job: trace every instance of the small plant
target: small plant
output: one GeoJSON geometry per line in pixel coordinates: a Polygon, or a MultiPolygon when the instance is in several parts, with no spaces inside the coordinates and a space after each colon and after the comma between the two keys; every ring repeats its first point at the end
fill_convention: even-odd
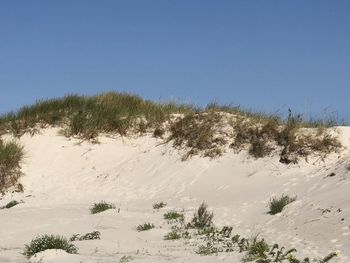
{"type": "Polygon", "coordinates": [[[11,201],[4,206],[0,208],[1,209],[8,209],[13,207],[19,204],[20,203],[15,200],[13,200],[11,201]]]}
{"type": "Polygon", "coordinates": [[[60,236],[50,235],[43,235],[34,239],[27,245],[25,245],[25,248],[23,254],[28,258],[39,252],[44,251],[48,249],[60,249],[65,251],[68,253],[72,254],[76,254],[78,250],[76,246],[71,243],[65,238],[60,236]]]}
{"type": "Polygon", "coordinates": [[[168,204],[164,202],[161,202],[153,204],[153,209],[158,209],[156,210],[163,208],[168,204]]]}
{"type": "Polygon", "coordinates": [[[73,235],[70,239],[70,241],[76,241],[91,240],[100,239],[100,232],[98,231],[95,231],[88,233],[84,235],[76,234],[73,235]]]}
{"type": "Polygon", "coordinates": [[[122,263],[129,262],[133,260],[132,256],[128,256],[124,255],[119,261],[119,263],[122,263]]]}
{"type": "Polygon", "coordinates": [[[213,217],[214,217],[213,212],[209,212],[206,204],[203,202],[198,209],[194,215],[194,216],[191,221],[188,225],[189,228],[194,228],[201,229],[212,226],[213,222],[212,223],[213,217]]]}
{"type": "Polygon", "coordinates": [[[164,236],[164,240],[173,240],[180,239],[182,236],[180,232],[178,230],[174,229],[172,231],[168,233],[164,236]]]}
{"type": "Polygon", "coordinates": [[[137,231],[141,232],[142,231],[146,231],[154,228],[155,227],[154,224],[148,223],[143,223],[145,224],[141,224],[137,226],[137,231]]]}
{"type": "Polygon", "coordinates": [[[174,220],[182,222],[184,221],[184,215],[181,213],[179,213],[175,211],[171,211],[164,214],[164,219],[167,220],[174,220]]]}
{"type": "Polygon", "coordinates": [[[282,195],[280,198],[274,197],[269,201],[269,206],[270,210],[268,213],[272,215],[282,212],[283,208],[290,203],[296,200],[296,197],[290,197],[287,195],[282,195]]]}
{"type": "Polygon", "coordinates": [[[113,209],[115,209],[115,206],[112,204],[107,203],[104,201],[100,201],[102,202],[96,203],[90,208],[91,215],[92,214],[94,214],[102,212],[106,210],[113,209]]]}

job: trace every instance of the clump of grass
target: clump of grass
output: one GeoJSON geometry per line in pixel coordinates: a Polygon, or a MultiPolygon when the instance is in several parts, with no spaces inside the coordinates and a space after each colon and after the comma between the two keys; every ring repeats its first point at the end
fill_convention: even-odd
{"type": "Polygon", "coordinates": [[[163,215],[165,220],[171,220],[182,221],[183,223],[184,219],[184,215],[181,213],[175,212],[177,211],[172,211],[168,212],[163,215]]]}
{"type": "Polygon", "coordinates": [[[189,149],[182,159],[185,160],[191,156],[200,153],[206,157],[212,157],[220,156],[222,153],[221,147],[226,144],[225,136],[218,136],[217,130],[218,132],[223,125],[221,112],[207,111],[208,112],[194,113],[187,114],[184,118],[180,118],[171,125],[170,130],[171,135],[169,136],[168,141],[173,141],[173,145],[177,148],[185,147],[189,149]]]}
{"type": "Polygon", "coordinates": [[[168,233],[164,236],[164,240],[176,240],[182,238],[182,236],[180,232],[178,230],[174,229],[168,233]]]}
{"type": "Polygon", "coordinates": [[[24,155],[23,147],[17,143],[13,141],[5,142],[0,139],[0,191],[2,191],[9,187],[14,186],[17,182],[21,174],[20,170],[21,166],[20,164],[23,159],[24,155]]]}
{"type": "Polygon", "coordinates": [[[213,219],[214,215],[213,212],[210,212],[209,213],[207,204],[203,202],[199,207],[195,213],[191,221],[188,225],[187,227],[190,228],[195,228],[199,229],[210,228],[213,224],[213,219]]]}
{"type": "Polygon", "coordinates": [[[70,241],[78,241],[89,240],[93,240],[100,239],[100,232],[98,231],[94,231],[83,235],[78,234],[74,234],[70,239],[70,241]]]}
{"type": "Polygon", "coordinates": [[[163,208],[168,204],[164,202],[159,202],[154,204],[153,205],[153,209],[159,210],[159,209],[163,208]]]}
{"type": "Polygon", "coordinates": [[[0,133],[10,132],[17,136],[19,136],[34,129],[39,125],[40,127],[51,126],[57,126],[64,127],[64,134],[67,136],[77,136],[84,139],[92,139],[102,132],[116,132],[121,135],[125,135],[129,132],[143,132],[156,126],[168,119],[171,114],[178,113],[185,113],[193,110],[193,106],[175,103],[171,102],[167,103],[158,103],[143,99],[138,96],[125,93],[109,92],[93,96],[87,96],[69,95],[62,98],[39,101],[33,105],[23,107],[17,111],[0,116],[0,133]],[[140,119],[145,120],[140,123],[140,119]]]}
{"type": "Polygon", "coordinates": [[[155,227],[154,224],[148,223],[143,223],[145,224],[141,224],[137,226],[137,230],[138,232],[145,231],[152,229],[155,227]]]}
{"type": "Polygon", "coordinates": [[[78,250],[77,247],[65,238],[60,236],[50,235],[41,235],[43,236],[39,236],[31,241],[28,245],[25,245],[25,248],[23,254],[28,258],[29,258],[39,252],[44,251],[48,249],[60,249],[65,251],[68,253],[72,254],[76,254],[78,250]]]}
{"type": "Polygon", "coordinates": [[[261,158],[269,155],[273,150],[280,150],[280,162],[286,164],[297,163],[299,157],[307,157],[311,154],[318,154],[323,157],[332,152],[334,152],[342,146],[336,137],[331,136],[323,126],[318,127],[316,131],[307,132],[302,130],[303,127],[308,127],[308,124],[304,122],[300,115],[295,115],[290,110],[287,122],[282,122],[277,118],[269,118],[265,120],[259,121],[252,119],[247,119],[238,115],[232,123],[234,131],[234,142],[229,146],[237,151],[247,147],[250,155],[256,158],[261,158]]]}
{"type": "Polygon", "coordinates": [[[100,201],[99,203],[95,203],[90,209],[91,214],[95,214],[98,213],[111,209],[115,209],[115,205],[108,203],[104,201],[100,201]]]}
{"type": "Polygon", "coordinates": [[[270,199],[269,204],[270,211],[268,213],[272,215],[282,212],[282,211],[286,205],[287,206],[290,203],[295,201],[296,199],[296,197],[290,197],[287,195],[283,195],[280,197],[272,197],[274,198],[270,199]]]}
{"type": "Polygon", "coordinates": [[[19,202],[15,200],[13,200],[11,201],[4,206],[3,205],[0,209],[8,209],[13,207],[19,204],[19,202]]]}

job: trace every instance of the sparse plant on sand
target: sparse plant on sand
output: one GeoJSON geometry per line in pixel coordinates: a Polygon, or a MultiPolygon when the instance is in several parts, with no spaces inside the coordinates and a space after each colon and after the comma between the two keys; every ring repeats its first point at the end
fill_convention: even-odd
{"type": "Polygon", "coordinates": [[[168,204],[164,202],[159,202],[154,204],[153,205],[153,209],[159,210],[159,209],[163,208],[168,204]]]}
{"type": "Polygon", "coordinates": [[[143,223],[145,224],[141,224],[137,226],[137,230],[138,232],[145,231],[152,229],[155,227],[154,224],[150,223],[143,223]]]}
{"type": "Polygon", "coordinates": [[[18,144],[17,142],[13,141],[5,142],[0,139],[0,192],[5,190],[7,188],[16,185],[17,181],[21,174],[20,167],[21,169],[21,161],[23,160],[24,154],[23,147],[18,144]]]}
{"type": "Polygon", "coordinates": [[[268,213],[272,215],[282,212],[283,208],[289,204],[290,203],[295,201],[296,199],[296,197],[289,197],[288,195],[284,195],[284,194],[280,197],[273,197],[269,202],[269,207],[270,209],[268,213]]]}
{"type": "Polygon", "coordinates": [[[0,207],[0,209],[8,209],[13,207],[19,204],[19,202],[15,200],[13,200],[11,201],[4,206],[0,207]]]}
{"type": "Polygon", "coordinates": [[[207,204],[203,202],[199,207],[195,213],[191,221],[188,225],[188,228],[194,228],[201,229],[209,227],[211,227],[213,223],[212,221],[214,216],[213,212],[210,212],[209,213],[207,204]]]}
{"type": "Polygon", "coordinates": [[[172,229],[171,231],[164,236],[164,240],[176,240],[182,238],[182,236],[180,232],[176,229],[172,229]]]}
{"type": "Polygon", "coordinates": [[[74,234],[70,239],[70,241],[76,241],[91,240],[100,239],[100,232],[98,231],[92,231],[94,232],[87,233],[83,235],[78,234],[74,234]]]}
{"type": "Polygon", "coordinates": [[[179,221],[183,222],[184,220],[184,214],[174,211],[170,211],[170,212],[165,213],[163,216],[165,220],[170,220],[168,221],[172,220],[179,221]]]}
{"type": "Polygon", "coordinates": [[[28,245],[25,245],[25,248],[23,254],[28,258],[29,258],[39,252],[44,251],[48,249],[60,249],[65,251],[68,253],[72,254],[76,254],[78,250],[77,247],[65,238],[60,236],[52,235],[41,235],[43,236],[39,236],[31,241],[28,245]]]}
{"type": "Polygon", "coordinates": [[[111,209],[115,209],[115,205],[108,203],[104,201],[100,201],[99,203],[95,203],[90,209],[91,214],[101,213],[101,212],[111,209]]]}

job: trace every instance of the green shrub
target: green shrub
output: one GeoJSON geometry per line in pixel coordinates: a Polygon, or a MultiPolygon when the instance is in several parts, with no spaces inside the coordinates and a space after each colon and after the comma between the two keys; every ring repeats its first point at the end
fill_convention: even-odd
{"type": "Polygon", "coordinates": [[[163,208],[168,204],[164,202],[161,202],[153,204],[153,209],[158,209],[156,210],[163,208]]]}
{"type": "Polygon", "coordinates": [[[78,250],[77,250],[76,246],[71,243],[65,238],[60,236],[50,235],[43,235],[34,239],[27,245],[25,245],[25,248],[23,254],[28,258],[39,252],[44,251],[48,249],[59,249],[64,250],[68,253],[72,254],[76,254],[78,250]]]}
{"type": "Polygon", "coordinates": [[[13,141],[7,142],[3,142],[0,138],[0,192],[11,186],[14,186],[17,182],[18,179],[21,174],[20,169],[21,168],[20,164],[23,159],[24,155],[23,147],[17,143],[13,141]]]}
{"type": "Polygon", "coordinates": [[[214,212],[209,212],[208,209],[207,205],[203,202],[199,207],[198,209],[194,215],[191,221],[188,225],[189,228],[193,228],[202,229],[207,227],[211,227],[213,223],[212,221],[214,216],[213,213],[214,212]]]}
{"type": "Polygon", "coordinates": [[[168,233],[164,236],[164,240],[173,240],[180,239],[182,237],[181,233],[178,232],[180,231],[173,229],[172,231],[168,233]]]}
{"type": "Polygon", "coordinates": [[[152,229],[155,227],[153,224],[149,223],[143,223],[145,224],[141,224],[137,226],[137,230],[138,232],[145,231],[152,229]]]}
{"type": "Polygon", "coordinates": [[[15,200],[13,200],[11,201],[4,206],[0,208],[2,209],[8,209],[13,207],[19,204],[19,202],[15,200]]]}
{"type": "Polygon", "coordinates": [[[274,198],[270,199],[269,204],[270,211],[268,213],[272,215],[282,212],[283,208],[290,203],[296,200],[296,197],[290,197],[287,195],[283,195],[280,197],[272,197],[274,198]]]}
{"type": "Polygon", "coordinates": [[[184,215],[181,213],[175,212],[177,211],[172,211],[168,212],[163,215],[165,220],[175,220],[182,221],[183,223],[184,219],[184,215]]]}
{"type": "Polygon", "coordinates": [[[100,201],[102,202],[96,203],[90,208],[91,215],[92,214],[94,214],[102,212],[106,210],[113,209],[115,209],[115,206],[112,204],[107,203],[104,201],[100,201]]]}

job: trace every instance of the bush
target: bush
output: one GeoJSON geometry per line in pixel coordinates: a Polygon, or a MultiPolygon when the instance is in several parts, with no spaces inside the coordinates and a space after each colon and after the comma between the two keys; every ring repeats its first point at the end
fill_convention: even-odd
{"type": "Polygon", "coordinates": [[[153,204],[153,209],[158,209],[156,210],[163,208],[168,204],[164,202],[161,202],[153,204]]]}
{"type": "Polygon", "coordinates": [[[100,232],[98,231],[95,231],[88,233],[84,235],[76,234],[73,235],[70,239],[70,241],[76,241],[91,240],[100,239],[100,232]]]}
{"type": "Polygon", "coordinates": [[[15,200],[14,200],[12,201],[11,201],[4,206],[0,208],[2,209],[8,209],[13,207],[19,204],[19,202],[15,200]]]}
{"type": "Polygon", "coordinates": [[[91,215],[92,214],[94,214],[102,212],[106,210],[113,209],[115,209],[115,206],[112,204],[107,203],[104,201],[100,201],[102,202],[96,203],[90,208],[91,215]]]}
{"type": "Polygon", "coordinates": [[[71,243],[65,238],[60,236],[50,235],[42,235],[32,240],[29,245],[25,245],[25,248],[23,254],[28,258],[39,252],[49,249],[60,249],[65,251],[68,253],[72,254],[76,254],[78,250],[77,250],[76,246],[71,243]]]}
{"type": "Polygon", "coordinates": [[[141,224],[137,226],[137,230],[138,232],[145,231],[152,229],[155,227],[153,224],[149,223],[143,223],[145,224],[141,224]]]}
{"type": "Polygon", "coordinates": [[[23,147],[17,143],[13,141],[7,142],[3,142],[0,138],[0,192],[11,186],[14,186],[17,182],[18,179],[21,174],[20,169],[21,168],[20,164],[24,156],[23,147]]]}
{"type": "Polygon", "coordinates": [[[175,211],[171,211],[164,214],[164,219],[169,220],[173,220],[184,221],[184,215],[181,213],[179,213],[175,211]]]}
{"type": "Polygon", "coordinates": [[[207,205],[203,202],[199,207],[191,221],[188,225],[189,228],[194,228],[201,229],[205,228],[210,227],[214,224],[213,223],[212,221],[214,216],[213,213],[208,211],[207,206],[207,205]]]}
{"type": "Polygon", "coordinates": [[[269,205],[270,210],[268,213],[272,215],[282,212],[283,208],[290,203],[296,200],[296,197],[290,197],[287,195],[282,195],[280,198],[274,197],[271,200],[270,198],[269,205]]]}

